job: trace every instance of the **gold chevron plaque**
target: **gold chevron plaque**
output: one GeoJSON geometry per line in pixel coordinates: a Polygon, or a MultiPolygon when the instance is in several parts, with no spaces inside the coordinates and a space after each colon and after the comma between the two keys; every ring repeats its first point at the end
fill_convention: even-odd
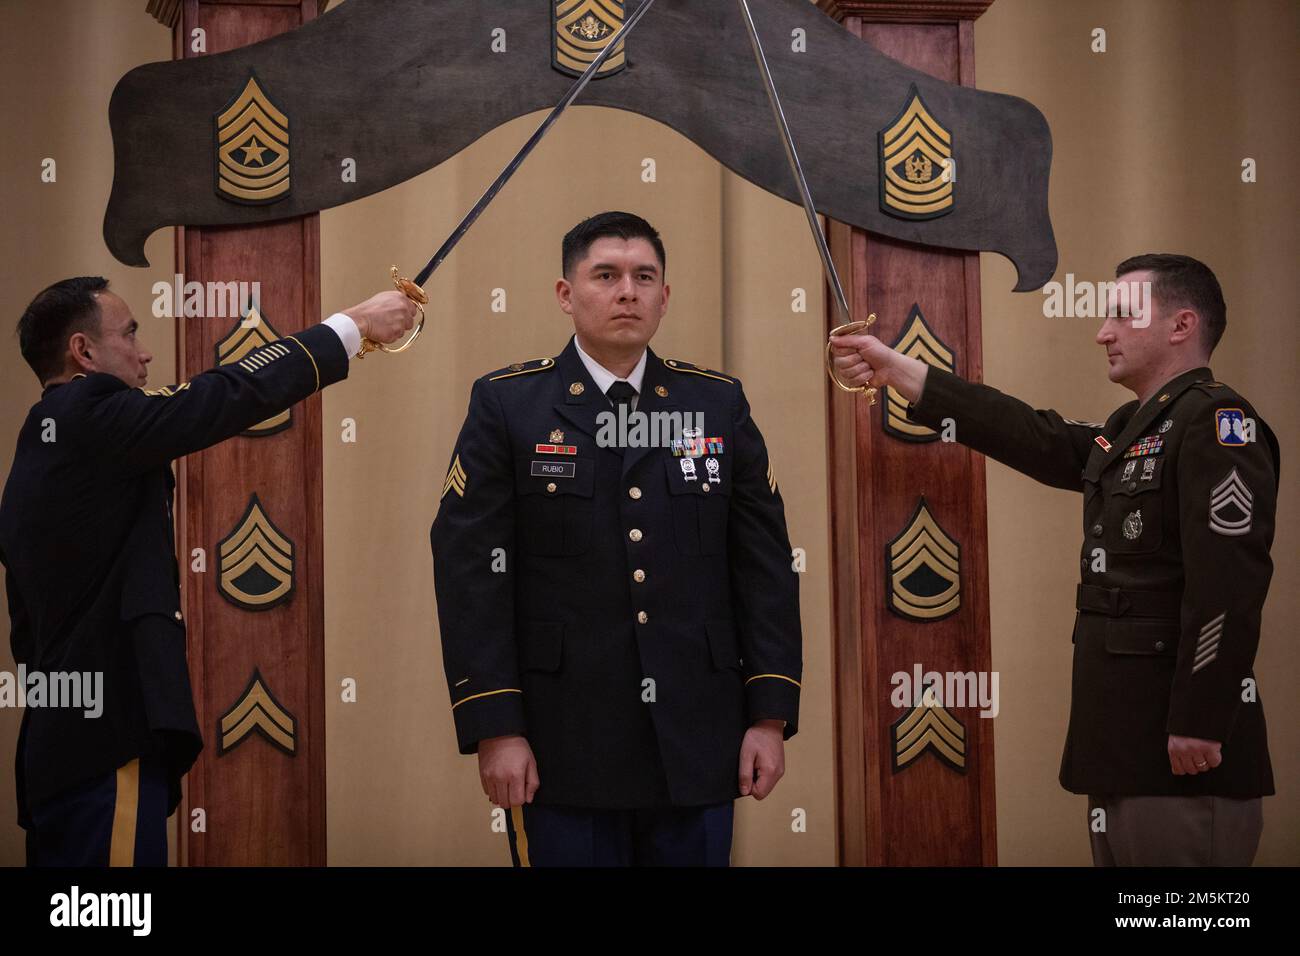
{"type": "Polygon", "coordinates": [[[275,106],[259,84],[256,75],[251,75],[241,91],[215,118],[215,186],[217,194],[223,198],[240,204],[259,205],[278,201],[290,192],[290,141],[288,117],[275,106]]]}
{"type": "MultiPolygon", "coordinates": [[[[253,351],[282,337],[261,314],[256,306],[251,306],[227,336],[215,344],[217,366],[236,364],[253,351]]],[[[287,409],[245,430],[241,435],[249,437],[266,437],[288,428],[292,425],[291,409],[287,409]]]]}
{"type": "Polygon", "coordinates": [[[891,728],[891,754],[894,773],[904,770],[928,750],[933,752],[941,761],[956,770],[964,773],[966,768],[966,731],[962,722],[938,704],[922,703],[904,714],[891,728]]]}
{"type": "Polygon", "coordinates": [[[929,220],[948,214],[954,207],[955,168],[950,164],[953,156],[952,136],[931,113],[913,83],[908,92],[906,105],[888,126],[878,133],[880,172],[880,204],[883,211],[897,218],[913,220],[929,220]]]}
{"type": "Polygon", "coordinates": [[[886,546],[886,578],[887,606],[895,613],[910,619],[925,622],[936,621],[953,613],[960,607],[960,547],[935,520],[922,496],[906,528],[886,546]]]}
{"type": "MultiPolygon", "coordinates": [[[[914,304],[899,338],[893,343],[893,347],[904,355],[921,360],[932,366],[955,372],[954,354],[938,337],[928,325],[918,305],[914,304]]],[[[882,418],[884,432],[900,440],[921,443],[937,440],[939,436],[934,430],[911,421],[907,414],[908,402],[894,389],[885,387],[885,414],[882,418]]]]}
{"type": "Polygon", "coordinates": [[[296,718],[279,703],[266,686],[259,670],[255,669],[249,684],[236,702],[219,720],[219,756],[224,756],[254,733],[263,737],[268,743],[290,756],[296,756],[296,718]]]}
{"type": "Polygon", "coordinates": [[[444,498],[449,491],[455,491],[457,495],[463,498],[465,493],[468,477],[461,463],[457,453],[450,467],[444,483],[444,487],[439,499],[444,498]]]}
{"type": "MultiPolygon", "coordinates": [[[[554,23],[552,53],[552,66],[561,72],[574,77],[580,76],[598,55],[624,22],[624,0],[553,0],[554,23]]],[[[626,65],[626,43],[620,43],[620,47],[613,52],[592,78],[599,79],[621,71],[626,65]]]]}
{"type": "Polygon", "coordinates": [[[248,611],[266,611],[290,599],[294,590],[294,545],[270,520],[254,492],[243,516],[233,531],[219,543],[219,566],[218,591],[230,602],[248,611]]]}

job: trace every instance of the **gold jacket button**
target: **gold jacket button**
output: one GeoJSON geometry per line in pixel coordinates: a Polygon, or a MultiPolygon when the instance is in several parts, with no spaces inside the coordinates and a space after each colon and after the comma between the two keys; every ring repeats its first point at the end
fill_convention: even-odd
{"type": "Polygon", "coordinates": [[[643,537],[641,530],[635,528],[630,530],[629,535],[630,540],[634,542],[640,542],[643,537]]]}
{"type": "Polygon", "coordinates": [[[182,614],[178,609],[174,614],[175,619],[179,621],[183,619],[182,614]]]}
{"type": "Polygon", "coordinates": [[[706,493],[710,491],[710,486],[708,482],[701,483],[701,491],[706,493]]]}
{"type": "Polygon", "coordinates": [[[550,482],[547,486],[548,493],[553,493],[557,491],[557,486],[555,482],[550,482]]]}
{"type": "Polygon", "coordinates": [[[1095,524],[1092,529],[1092,535],[1099,538],[1102,534],[1104,529],[1101,524],[1095,524]]]}
{"type": "Polygon", "coordinates": [[[644,611],[639,611],[637,617],[637,619],[640,624],[644,624],[648,623],[648,614],[644,611]]]}
{"type": "Polygon", "coordinates": [[[628,493],[629,497],[634,500],[638,500],[642,497],[642,493],[639,487],[634,486],[629,488],[628,493]]]}
{"type": "Polygon", "coordinates": [[[641,583],[645,581],[646,577],[644,570],[640,569],[636,569],[633,574],[634,581],[641,583]]]}

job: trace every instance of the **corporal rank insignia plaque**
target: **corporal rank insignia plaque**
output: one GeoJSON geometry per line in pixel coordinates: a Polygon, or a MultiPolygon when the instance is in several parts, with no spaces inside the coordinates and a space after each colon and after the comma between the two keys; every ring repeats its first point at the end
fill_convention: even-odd
{"type": "Polygon", "coordinates": [[[951,135],[930,112],[914,84],[909,87],[907,103],[893,121],[878,134],[880,161],[880,206],[885,213],[902,219],[925,220],[941,217],[952,211],[954,203],[955,170],[951,135]]]}
{"type": "MultiPolygon", "coordinates": [[[[624,0],[553,0],[554,20],[552,66],[561,72],[574,77],[581,75],[623,24],[624,16],[624,0]]],[[[612,53],[592,79],[599,79],[621,71],[626,65],[625,43],[612,53]]]]}
{"type": "Polygon", "coordinates": [[[948,536],[931,515],[925,500],[922,496],[910,521],[904,530],[886,546],[886,583],[887,605],[892,612],[909,619],[926,622],[938,620],[955,612],[960,607],[960,549],[958,543],[948,536]]]}
{"type": "Polygon", "coordinates": [[[268,610],[290,599],[294,589],[294,544],[272,524],[262,507],[258,496],[254,493],[243,516],[233,531],[219,543],[219,566],[218,589],[222,596],[237,606],[250,611],[268,610]]]}
{"type": "Polygon", "coordinates": [[[259,205],[275,202],[288,194],[290,189],[290,162],[289,119],[269,99],[259,84],[255,75],[251,75],[243,89],[215,119],[215,187],[218,195],[232,202],[249,205],[259,205]]]}
{"type": "MultiPolygon", "coordinates": [[[[952,352],[929,327],[917,304],[914,304],[904,329],[893,346],[898,352],[949,372],[956,372],[954,356],[952,352]]],[[[908,402],[892,388],[885,387],[886,413],[883,417],[883,428],[887,434],[904,441],[921,443],[935,441],[940,436],[934,430],[911,421],[907,415],[908,402]]]]}
{"type": "MultiPolygon", "coordinates": [[[[276,341],[281,337],[260,313],[256,307],[252,307],[236,325],[225,338],[215,344],[217,366],[229,365],[238,363],[255,350],[276,341]]],[[[252,426],[240,434],[249,437],[266,437],[288,428],[292,425],[291,408],[252,426]]]]}
{"type": "Polygon", "coordinates": [[[219,756],[224,756],[255,732],[273,746],[290,756],[296,755],[296,718],[279,703],[266,686],[259,671],[255,669],[249,684],[236,702],[219,720],[219,756]]]}
{"type": "Polygon", "coordinates": [[[953,715],[937,704],[922,703],[905,714],[891,727],[892,739],[892,763],[895,774],[905,769],[928,750],[932,750],[943,763],[964,774],[966,769],[966,733],[964,725],[953,715]]]}

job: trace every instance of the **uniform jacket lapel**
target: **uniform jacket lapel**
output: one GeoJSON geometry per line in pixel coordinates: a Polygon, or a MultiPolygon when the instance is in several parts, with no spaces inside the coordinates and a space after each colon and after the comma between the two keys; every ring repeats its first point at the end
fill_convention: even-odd
{"type": "Polygon", "coordinates": [[[568,344],[557,360],[558,386],[561,392],[555,408],[560,415],[577,427],[592,440],[593,448],[599,428],[596,420],[598,413],[612,409],[609,402],[597,387],[577,353],[574,339],[572,336],[568,344]],[[575,395],[571,386],[579,382],[582,386],[580,393],[575,395]]]}
{"type": "Polygon", "coordinates": [[[1086,480],[1095,482],[1105,470],[1123,458],[1125,452],[1142,433],[1148,430],[1157,418],[1166,413],[1180,395],[1197,382],[1212,380],[1213,376],[1209,368],[1202,367],[1185,372],[1169,382],[1133,414],[1126,425],[1112,441],[1109,451],[1095,450],[1088,462],[1084,476],[1086,480]]]}
{"type": "MultiPolygon", "coordinates": [[[[656,412],[668,412],[676,410],[678,406],[671,399],[671,392],[667,389],[666,370],[663,361],[647,346],[647,361],[641,389],[637,401],[637,413],[644,413],[648,416],[656,412]],[[661,397],[655,389],[664,388],[666,394],[661,397]]],[[[639,447],[629,448],[624,451],[624,461],[623,472],[625,476],[647,455],[656,449],[650,447],[648,442],[639,447]]],[[[655,430],[648,424],[654,420],[648,417],[646,434],[648,438],[655,430]]]]}

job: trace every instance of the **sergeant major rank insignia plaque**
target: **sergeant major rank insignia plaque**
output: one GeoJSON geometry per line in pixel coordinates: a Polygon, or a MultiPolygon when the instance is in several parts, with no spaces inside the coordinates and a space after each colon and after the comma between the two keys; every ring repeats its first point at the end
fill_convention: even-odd
{"type": "Polygon", "coordinates": [[[941,217],[952,211],[954,204],[955,169],[953,162],[952,136],[930,112],[913,83],[908,90],[908,102],[894,120],[878,134],[880,166],[880,207],[887,214],[901,219],[926,220],[941,217]]]}
{"type": "MultiPolygon", "coordinates": [[[[554,23],[552,53],[552,64],[555,69],[569,76],[579,77],[623,24],[625,3],[621,0],[553,0],[554,23]]],[[[599,79],[621,71],[626,66],[626,44],[622,43],[609,57],[592,79],[599,79]]]]}
{"type": "Polygon", "coordinates": [[[289,119],[270,100],[258,82],[256,75],[250,75],[242,91],[215,118],[215,189],[219,196],[232,202],[249,205],[260,205],[275,202],[287,195],[290,189],[289,119]]]}

